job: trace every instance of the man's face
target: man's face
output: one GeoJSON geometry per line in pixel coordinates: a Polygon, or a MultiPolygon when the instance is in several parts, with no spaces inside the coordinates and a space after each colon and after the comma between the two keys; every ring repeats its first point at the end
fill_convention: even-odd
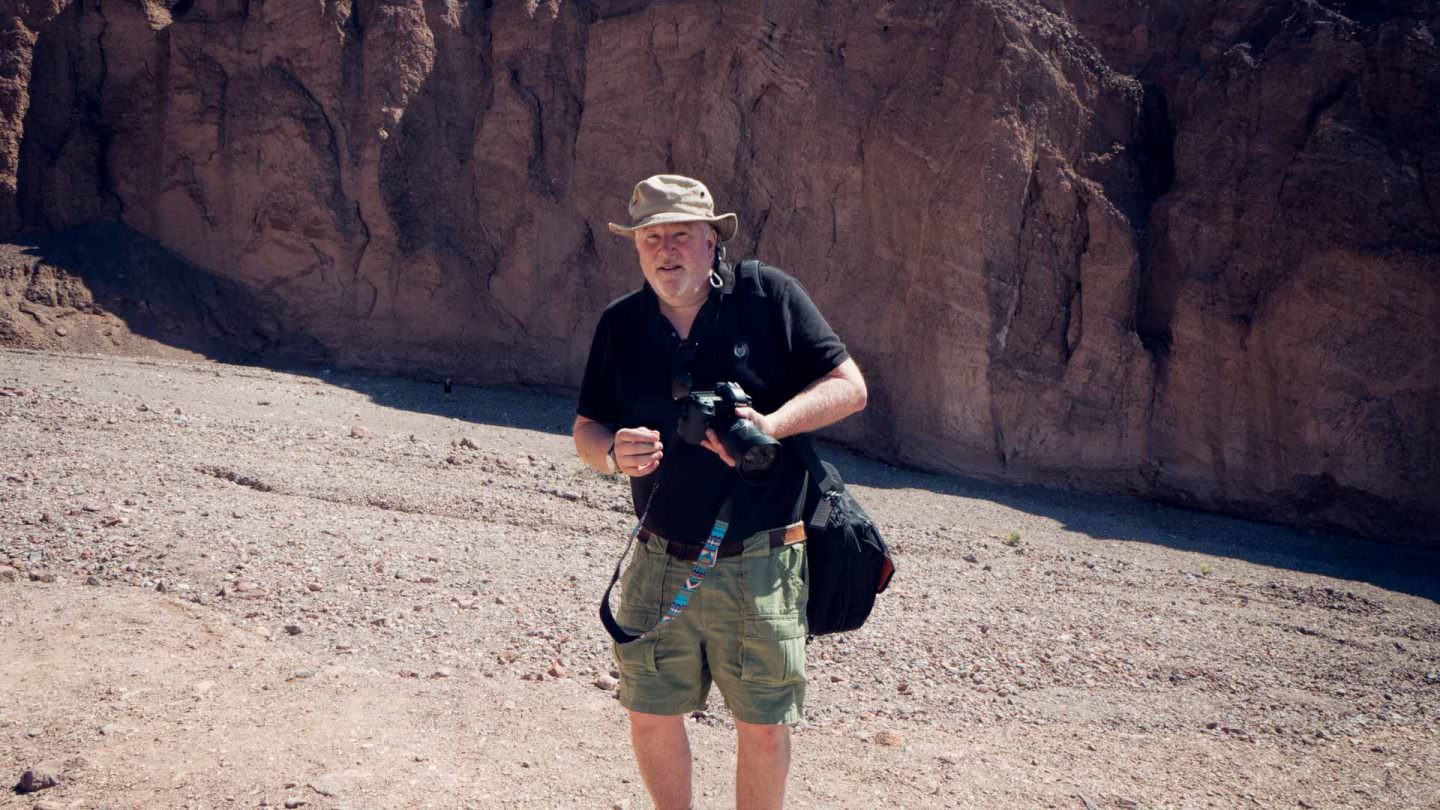
{"type": "Polygon", "coordinates": [[[702,305],[710,291],[709,279],[716,242],[715,232],[704,222],[693,221],[652,225],[635,231],[635,241],[643,275],[662,302],[674,309],[702,305]]]}

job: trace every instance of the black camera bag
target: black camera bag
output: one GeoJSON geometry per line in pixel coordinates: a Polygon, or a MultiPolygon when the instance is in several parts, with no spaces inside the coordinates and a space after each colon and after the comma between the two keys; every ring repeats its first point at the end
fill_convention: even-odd
{"type": "Polygon", "coordinates": [[[807,610],[808,632],[812,637],[858,629],[868,619],[878,594],[886,590],[895,570],[890,552],[869,514],[846,488],[834,466],[819,459],[808,437],[799,437],[795,443],[810,473],[805,510],[809,600],[807,610]]]}

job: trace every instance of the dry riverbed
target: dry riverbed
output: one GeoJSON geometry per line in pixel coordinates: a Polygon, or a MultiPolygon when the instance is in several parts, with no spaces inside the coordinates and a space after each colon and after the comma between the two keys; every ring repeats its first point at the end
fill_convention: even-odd
{"type": "MultiPolygon", "coordinates": [[[[0,793],[0,808],[638,808],[649,806],[630,757],[606,639],[594,609],[632,520],[622,483],[587,471],[573,456],[566,399],[522,394],[326,372],[291,373],[214,363],[0,350],[0,780],[37,789],[0,793]]],[[[917,474],[831,452],[898,549],[900,572],[865,630],[810,644],[811,702],[795,737],[792,807],[1320,808],[1440,808],[1440,565],[1435,554],[1117,500],[917,474]]],[[[719,699],[691,720],[699,808],[731,806],[732,727],[719,699]]]]}

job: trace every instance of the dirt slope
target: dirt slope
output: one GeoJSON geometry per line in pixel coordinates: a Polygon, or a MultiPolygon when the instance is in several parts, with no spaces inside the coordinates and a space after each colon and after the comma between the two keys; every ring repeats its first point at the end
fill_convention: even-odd
{"type": "MultiPolygon", "coordinates": [[[[37,793],[0,795],[0,808],[306,807],[311,808],[637,808],[647,806],[626,746],[622,713],[611,697],[607,644],[593,610],[630,522],[620,484],[582,469],[570,450],[568,401],[526,394],[459,388],[336,374],[295,375],[248,367],[3,350],[0,364],[0,780],[15,785],[26,770],[49,762],[68,778],[37,793]]],[[[863,632],[811,644],[811,703],[797,736],[792,807],[1274,807],[1435,808],[1440,790],[1440,568],[1434,555],[1154,507],[914,474],[851,458],[839,460],[900,551],[900,575],[863,632]]],[[[699,808],[730,807],[731,731],[719,699],[693,722],[699,808]]]]}

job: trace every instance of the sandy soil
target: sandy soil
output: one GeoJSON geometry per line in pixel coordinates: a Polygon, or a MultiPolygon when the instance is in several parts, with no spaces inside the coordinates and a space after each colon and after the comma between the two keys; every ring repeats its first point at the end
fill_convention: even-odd
{"type": "MultiPolygon", "coordinates": [[[[211,363],[0,350],[0,780],[57,773],[56,787],[0,794],[0,808],[638,808],[648,806],[630,755],[596,603],[631,523],[622,483],[587,471],[572,455],[569,401],[535,394],[455,388],[318,371],[301,374],[211,363]]],[[[796,730],[791,807],[1321,808],[1440,808],[1440,559],[1434,554],[1164,508],[908,472],[831,452],[896,546],[901,571],[863,631],[810,644],[811,696],[806,719],[796,730]]],[[[708,712],[691,718],[699,808],[731,806],[732,728],[717,694],[708,712]]]]}

